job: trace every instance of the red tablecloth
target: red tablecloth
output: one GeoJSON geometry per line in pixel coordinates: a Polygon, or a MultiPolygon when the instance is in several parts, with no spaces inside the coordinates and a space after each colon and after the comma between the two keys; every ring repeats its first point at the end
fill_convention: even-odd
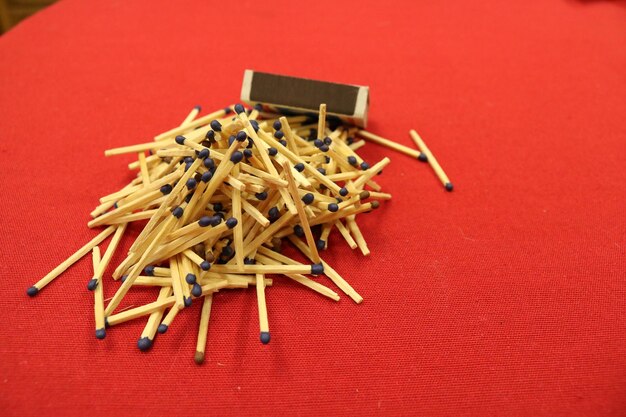
{"type": "MultiPolygon", "coordinates": [[[[8,416],[50,415],[61,416],[176,415],[400,415],[613,416],[626,414],[626,2],[620,1],[341,2],[207,2],[123,1],[89,2],[66,0],[48,8],[0,38],[0,166],[2,197],[0,269],[0,414],[8,416]],[[259,343],[255,290],[224,291],[215,298],[205,364],[199,368],[193,361],[200,302],[179,315],[168,333],[158,337],[151,352],[141,354],[135,346],[145,321],[139,320],[110,329],[104,342],[94,339],[92,295],[84,286],[91,275],[91,259],[82,260],[32,300],[24,290],[95,234],[85,226],[98,197],[128,182],[127,157],[104,158],[103,149],[146,141],[181,121],[194,104],[208,111],[238,101],[243,70],[247,68],[371,86],[371,130],[412,147],[408,129],[416,128],[439,159],[457,188],[446,194],[428,166],[372,144],[362,150],[370,162],[389,155],[393,161],[379,181],[394,199],[360,221],[373,254],[365,259],[333,235],[326,258],[366,299],[358,306],[345,295],[337,304],[279,277],[267,293],[272,342],[265,347],[259,343]]],[[[118,285],[108,284],[105,296],[110,296],[118,285]]]]}

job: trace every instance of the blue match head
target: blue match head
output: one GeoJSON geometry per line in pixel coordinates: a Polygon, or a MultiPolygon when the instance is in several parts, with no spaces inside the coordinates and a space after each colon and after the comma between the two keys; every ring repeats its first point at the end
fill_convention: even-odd
{"type": "Polygon", "coordinates": [[[277,207],[272,207],[268,212],[269,219],[272,220],[276,220],[279,216],[279,211],[277,207]]]}
{"type": "Polygon", "coordinates": [[[324,240],[320,239],[316,240],[316,249],[320,251],[325,249],[326,243],[324,240]]]}
{"type": "Polygon", "coordinates": [[[192,162],[187,162],[185,165],[185,172],[187,172],[190,168],[192,166],[192,162]]]}
{"type": "Polygon", "coordinates": [[[303,163],[298,163],[294,165],[294,169],[299,172],[300,172],[304,171],[305,167],[303,163]]]}
{"type": "Polygon", "coordinates": [[[228,140],[228,144],[229,146],[233,144],[232,143],[236,140],[236,137],[234,135],[230,135],[232,136],[229,136],[228,140]]]}
{"type": "Polygon", "coordinates": [[[307,193],[302,197],[302,201],[307,205],[311,204],[314,200],[314,195],[311,193],[307,193]]]}
{"type": "Polygon", "coordinates": [[[326,175],[326,170],[322,167],[318,167],[317,170],[319,172],[323,175],[326,175]]]}
{"type": "Polygon", "coordinates": [[[214,169],[215,167],[215,163],[213,159],[211,158],[206,158],[203,163],[204,163],[205,168],[210,169],[214,169]]]}
{"type": "Polygon", "coordinates": [[[235,151],[231,156],[230,161],[234,163],[235,164],[239,163],[243,158],[243,153],[239,151],[235,151]]]}
{"type": "Polygon", "coordinates": [[[220,132],[222,129],[222,125],[216,120],[212,120],[210,123],[211,129],[214,131],[220,132]]]}
{"type": "Polygon", "coordinates": [[[213,204],[213,210],[217,212],[219,211],[223,211],[223,204],[219,202],[217,202],[213,204]]]}
{"type": "Polygon", "coordinates": [[[350,136],[349,136],[346,141],[347,144],[350,145],[354,143],[354,138],[350,136]]]}
{"type": "Polygon", "coordinates": [[[116,201],[113,206],[116,210],[118,207],[118,202],[116,201]]]}
{"type": "Polygon", "coordinates": [[[278,152],[276,148],[272,147],[271,146],[268,150],[268,154],[271,156],[275,156],[278,152]]]}
{"type": "Polygon", "coordinates": [[[184,212],[183,208],[179,207],[175,207],[177,208],[172,209],[172,213],[176,218],[180,218],[183,214],[184,212]]]}
{"type": "Polygon", "coordinates": [[[121,280],[121,281],[123,284],[126,280],[128,276],[129,275],[123,275],[120,280],[121,280]]]}
{"type": "Polygon", "coordinates": [[[231,229],[235,227],[238,223],[238,221],[236,218],[232,217],[230,217],[230,218],[226,220],[226,225],[231,229]]]}
{"type": "Polygon", "coordinates": [[[450,192],[453,190],[453,184],[449,182],[448,181],[445,185],[445,189],[450,192]]]}
{"type": "Polygon", "coordinates": [[[339,194],[344,197],[348,195],[348,190],[344,187],[343,187],[339,190],[339,194]]]}
{"type": "Polygon", "coordinates": [[[159,334],[163,334],[167,332],[168,328],[169,327],[165,324],[160,324],[157,330],[159,334]]]}
{"type": "Polygon", "coordinates": [[[246,149],[251,149],[253,147],[254,143],[253,139],[249,137],[248,139],[248,143],[246,147],[246,149]]]}
{"type": "Polygon", "coordinates": [[[200,267],[203,271],[206,271],[210,270],[211,266],[211,265],[208,261],[204,260],[206,261],[201,262],[200,267]]]}
{"type": "Polygon", "coordinates": [[[221,255],[225,256],[226,257],[231,257],[234,253],[234,251],[232,247],[227,245],[222,248],[221,255]]]}
{"type": "Polygon", "coordinates": [[[152,347],[152,341],[147,337],[143,337],[138,340],[137,345],[139,349],[139,350],[144,352],[148,350],[152,347]]]}
{"type": "Polygon", "coordinates": [[[255,192],[255,197],[259,200],[261,201],[266,200],[268,196],[267,192],[263,191],[264,192],[256,193],[255,192]]]}
{"type": "Polygon", "coordinates": [[[295,235],[299,237],[303,237],[304,235],[304,230],[301,225],[296,225],[293,227],[295,235]]]}
{"type": "Polygon", "coordinates": [[[328,208],[329,211],[332,212],[337,212],[339,208],[337,203],[329,203],[328,208]]]}
{"type": "Polygon", "coordinates": [[[357,161],[356,157],[352,156],[348,156],[347,159],[348,163],[351,165],[356,165],[358,161],[357,161]]]}
{"type": "Polygon", "coordinates": [[[106,328],[110,327],[110,325],[108,321],[108,317],[105,317],[104,320],[105,324],[105,328],[106,328]]]}
{"type": "Polygon", "coordinates": [[[148,276],[154,276],[155,266],[153,265],[149,265],[144,268],[144,273],[148,276]]]}
{"type": "Polygon", "coordinates": [[[236,104],[234,107],[235,112],[238,114],[245,112],[245,108],[244,107],[242,104],[236,104]]]}
{"type": "Polygon", "coordinates": [[[202,159],[203,159],[207,158],[210,154],[210,150],[208,148],[204,148],[198,153],[198,157],[202,159]]]}
{"type": "Polygon", "coordinates": [[[185,307],[190,307],[192,305],[193,301],[191,297],[186,297],[188,298],[184,298],[184,303],[185,307]]]}
{"type": "Polygon", "coordinates": [[[222,220],[222,218],[220,216],[216,215],[211,217],[212,221],[211,220],[211,225],[214,227],[220,224],[222,220]]]}
{"type": "Polygon", "coordinates": [[[98,280],[94,278],[93,278],[88,282],[87,287],[87,289],[90,291],[94,291],[96,288],[98,284],[98,280]]]}
{"type": "Polygon", "coordinates": [[[203,108],[199,105],[195,105],[197,106],[194,106],[194,109],[198,111],[201,111],[202,109],[203,108]]]}
{"type": "Polygon", "coordinates": [[[27,295],[31,297],[33,297],[38,294],[39,290],[37,287],[33,286],[27,289],[27,295]]]}
{"type": "Polygon", "coordinates": [[[247,265],[253,265],[257,262],[255,260],[247,257],[245,257],[244,260],[244,264],[247,265]]]}
{"type": "Polygon", "coordinates": [[[177,135],[175,139],[176,143],[180,145],[183,145],[186,139],[184,136],[180,135],[177,135]]]}
{"type": "Polygon", "coordinates": [[[325,163],[328,163],[326,164],[330,163],[331,160],[329,156],[325,156],[325,163]]]}
{"type": "Polygon", "coordinates": [[[243,154],[246,159],[248,159],[252,157],[253,155],[253,153],[251,149],[244,149],[243,154]]]}
{"type": "Polygon", "coordinates": [[[317,138],[317,129],[311,129],[309,137],[309,140],[313,140],[317,138]]]}
{"type": "Polygon", "coordinates": [[[262,111],[263,109],[263,105],[259,103],[258,103],[254,105],[254,109],[258,111],[262,111]]]}
{"type": "Polygon", "coordinates": [[[364,161],[360,164],[360,168],[363,170],[366,170],[370,168],[370,165],[364,161]]]}
{"type": "Polygon", "coordinates": [[[270,341],[270,333],[268,332],[261,332],[260,335],[260,340],[262,344],[268,344],[270,341]]]}
{"type": "Polygon", "coordinates": [[[194,274],[190,273],[188,273],[185,278],[185,280],[188,284],[192,285],[196,283],[196,277],[194,274]]]}
{"type": "Polygon", "coordinates": [[[224,111],[226,115],[231,114],[233,110],[229,107],[225,107],[227,108],[224,108],[224,111]]]}
{"type": "Polygon", "coordinates": [[[193,162],[193,158],[190,156],[186,156],[188,157],[185,157],[183,161],[186,163],[191,163],[193,162]]]}
{"type": "Polygon", "coordinates": [[[211,171],[207,171],[203,173],[201,177],[201,181],[204,183],[208,183],[211,179],[213,175],[211,171]]]}
{"type": "Polygon", "coordinates": [[[428,160],[428,158],[426,154],[422,152],[423,153],[420,153],[417,159],[422,162],[427,162],[428,160]]]}
{"type": "Polygon", "coordinates": [[[329,146],[325,144],[323,144],[323,145],[319,147],[320,151],[324,152],[328,152],[329,150],[329,146]]]}
{"type": "Polygon", "coordinates": [[[160,192],[164,195],[170,194],[173,189],[173,187],[169,184],[165,184],[160,188],[160,192]]]}
{"type": "Polygon", "coordinates": [[[282,124],[281,124],[280,120],[277,120],[273,122],[273,128],[277,131],[281,129],[282,128],[282,124]]]}
{"type": "Polygon", "coordinates": [[[250,120],[250,123],[253,128],[255,132],[258,132],[259,128],[258,122],[255,120],[250,120]]]}
{"type": "Polygon", "coordinates": [[[324,142],[320,139],[315,139],[314,144],[315,147],[320,148],[323,144],[324,146],[324,142]]]}
{"type": "Polygon", "coordinates": [[[190,190],[194,189],[197,185],[197,181],[193,178],[189,178],[186,183],[186,187],[190,190]]]}
{"type": "Polygon", "coordinates": [[[325,137],[323,141],[325,142],[323,143],[329,146],[332,144],[332,139],[329,137],[325,137]]]}
{"type": "Polygon", "coordinates": [[[282,146],[286,147],[287,145],[287,141],[283,139],[279,140],[279,142],[282,146]]]}
{"type": "Polygon", "coordinates": [[[317,263],[319,264],[312,264],[311,267],[311,274],[316,275],[320,275],[324,273],[324,268],[322,263],[317,263]]]}
{"type": "Polygon", "coordinates": [[[245,141],[248,137],[245,131],[241,130],[243,131],[239,131],[236,136],[237,141],[241,142],[245,141]]]}
{"type": "Polygon", "coordinates": [[[277,130],[274,134],[274,136],[275,138],[280,140],[281,139],[284,137],[284,133],[280,130],[277,130]]]}
{"type": "Polygon", "coordinates": [[[203,216],[198,220],[198,224],[202,227],[206,227],[210,225],[211,223],[211,218],[208,216],[203,216]]]}
{"type": "Polygon", "coordinates": [[[96,338],[101,340],[105,338],[106,336],[106,330],[103,328],[95,330],[95,334],[96,338]]]}
{"type": "Polygon", "coordinates": [[[208,139],[210,141],[214,141],[215,139],[215,132],[213,130],[209,130],[206,135],[206,139],[208,139]]]}
{"type": "Polygon", "coordinates": [[[200,297],[202,294],[202,287],[198,284],[194,282],[191,290],[191,294],[195,297],[200,297]]]}

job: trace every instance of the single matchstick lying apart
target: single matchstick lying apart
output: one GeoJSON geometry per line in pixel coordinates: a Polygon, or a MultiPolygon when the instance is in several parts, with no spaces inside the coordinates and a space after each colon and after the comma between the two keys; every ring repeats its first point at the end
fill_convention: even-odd
{"type": "Polygon", "coordinates": [[[426,148],[420,153],[354,127],[328,124],[325,118],[326,104],[320,106],[321,117],[317,121],[301,116],[288,117],[264,112],[259,108],[247,109],[239,104],[198,118],[200,107],[195,107],[181,125],[145,143],[107,150],[105,155],[136,154],[137,160],[128,166],[137,174],[128,185],[103,197],[93,213],[88,227],[105,227],[101,232],[27,291],[29,296],[34,296],[80,258],[92,251],[94,273],[87,286],[95,295],[95,336],[102,340],[106,335],[105,327],[144,317],[146,325],[138,342],[140,350],[149,350],[157,333],[164,334],[177,316],[196,299],[204,298],[199,325],[195,360],[199,365],[204,359],[213,294],[221,290],[255,287],[257,292],[260,339],[264,345],[271,341],[266,303],[273,301],[265,289],[278,281],[269,277],[281,275],[335,301],[339,300],[339,295],[313,278],[325,275],[340,289],[358,304],[364,299],[319,255],[328,245],[328,237],[334,228],[352,249],[359,248],[364,255],[370,254],[362,230],[357,224],[357,217],[379,207],[380,202],[391,198],[374,179],[390,161],[387,157],[370,166],[354,150],[363,145],[353,140],[356,134],[421,159],[434,160],[426,148]],[[106,305],[103,294],[105,271],[131,222],[142,228],[125,258],[113,271],[112,278],[120,282],[114,295],[106,305]],[[154,287],[159,290],[152,303],[121,309],[125,297],[135,287],[154,287]],[[304,264],[282,254],[282,246],[288,241],[312,263],[304,264]],[[98,245],[113,235],[102,257],[98,245]]]}

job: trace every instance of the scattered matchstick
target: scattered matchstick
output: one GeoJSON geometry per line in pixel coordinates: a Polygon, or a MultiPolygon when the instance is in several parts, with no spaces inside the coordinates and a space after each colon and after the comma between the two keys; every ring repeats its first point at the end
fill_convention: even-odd
{"type": "Polygon", "coordinates": [[[447,191],[451,192],[453,189],[453,185],[450,181],[438,162],[424,142],[415,130],[411,129],[410,131],[410,135],[422,153],[425,154],[429,163],[447,191]]]}

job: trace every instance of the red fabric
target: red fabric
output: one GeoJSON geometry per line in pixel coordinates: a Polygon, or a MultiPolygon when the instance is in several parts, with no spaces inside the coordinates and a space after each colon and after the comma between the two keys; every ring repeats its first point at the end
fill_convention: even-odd
{"type": "MultiPolygon", "coordinates": [[[[206,2],[122,1],[86,2],[67,0],[48,8],[0,38],[0,143],[2,190],[0,273],[0,415],[90,416],[203,414],[212,415],[399,415],[614,416],[626,414],[626,190],[626,2],[610,1],[336,2],[206,2]],[[110,329],[104,342],[94,339],[91,293],[84,288],[91,275],[91,259],[82,260],[31,300],[24,290],[94,235],[85,225],[98,197],[126,183],[132,174],[124,169],[130,157],[103,157],[104,149],[145,141],[178,124],[196,103],[209,111],[237,101],[244,68],[371,86],[371,130],[412,147],[408,129],[417,128],[457,187],[446,194],[428,166],[372,144],[361,151],[371,163],[389,155],[393,161],[379,181],[394,199],[360,221],[372,253],[369,259],[349,250],[336,234],[325,257],[366,299],[357,306],[345,295],[338,304],[280,278],[267,294],[272,342],[260,345],[254,289],[225,291],[215,298],[204,367],[193,364],[200,302],[179,315],[168,333],[158,337],[151,352],[142,354],[135,346],[145,321],[135,321],[110,329]]],[[[108,283],[106,297],[117,287],[108,283]]]]}

